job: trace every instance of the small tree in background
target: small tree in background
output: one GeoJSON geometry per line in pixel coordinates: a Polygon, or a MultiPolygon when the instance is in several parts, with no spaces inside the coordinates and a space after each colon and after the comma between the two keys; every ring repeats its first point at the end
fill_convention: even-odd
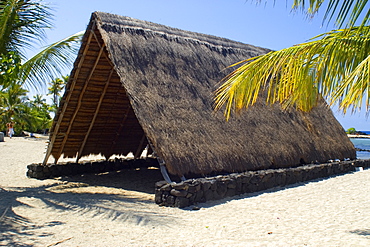
{"type": "Polygon", "coordinates": [[[58,109],[61,95],[65,87],[65,86],[69,79],[69,76],[62,76],[62,80],[61,78],[57,78],[51,81],[51,83],[49,83],[50,87],[48,88],[49,92],[48,95],[52,95],[53,102],[52,106],[52,110],[53,110],[55,114],[57,110],[58,109]]]}
{"type": "Polygon", "coordinates": [[[345,132],[348,134],[356,134],[357,132],[355,128],[350,128],[345,132]]]}
{"type": "Polygon", "coordinates": [[[28,99],[26,95],[28,91],[22,88],[22,85],[19,83],[14,83],[9,86],[3,91],[1,92],[0,103],[1,129],[6,131],[6,123],[13,121],[13,122],[20,123],[27,117],[24,112],[25,105],[28,99]]]}
{"type": "Polygon", "coordinates": [[[50,105],[46,103],[46,99],[42,99],[42,95],[35,95],[32,100],[28,102],[30,118],[29,119],[29,125],[25,125],[25,129],[31,132],[42,133],[44,133],[46,129],[48,129],[51,127],[52,119],[50,115],[50,105]]]}

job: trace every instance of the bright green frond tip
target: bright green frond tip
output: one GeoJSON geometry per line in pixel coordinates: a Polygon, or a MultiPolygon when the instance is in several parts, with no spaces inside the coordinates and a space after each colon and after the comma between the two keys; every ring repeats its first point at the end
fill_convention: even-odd
{"type": "Polygon", "coordinates": [[[365,94],[368,107],[370,105],[369,98],[370,83],[369,81],[370,27],[368,26],[337,30],[315,37],[315,40],[246,60],[230,74],[222,80],[223,83],[216,92],[215,101],[215,108],[218,110],[225,106],[225,115],[228,120],[232,112],[237,112],[256,103],[258,96],[265,95],[267,104],[280,103],[284,108],[293,107],[303,111],[309,111],[316,106],[319,99],[323,97],[333,104],[340,103],[341,109],[345,112],[349,107],[359,108],[365,94]]]}

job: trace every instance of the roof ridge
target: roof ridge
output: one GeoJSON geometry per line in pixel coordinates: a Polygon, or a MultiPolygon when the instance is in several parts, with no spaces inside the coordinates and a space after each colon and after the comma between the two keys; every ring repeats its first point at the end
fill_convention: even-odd
{"type": "Polygon", "coordinates": [[[247,44],[222,37],[190,31],[180,29],[148,21],[141,20],[126,16],[122,16],[114,14],[103,12],[94,12],[93,14],[105,25],[109,25],[119,29],[118,26],[123,26],[122,30],[116,30],[119,31],[123,31],[123,29],[131,28],[134,29],[139,29],[168,36],[174,36],[190,40],[194,40],[199,42],[206,43],[213,46],[227,48],[240,49],[244,50],[247,48],[250,50],[252,48],[260,52],[266,53],[269,49],[256,46],[255,45],[247,44]],[[122,22],[116,23],[118,18],[122,22]]]}

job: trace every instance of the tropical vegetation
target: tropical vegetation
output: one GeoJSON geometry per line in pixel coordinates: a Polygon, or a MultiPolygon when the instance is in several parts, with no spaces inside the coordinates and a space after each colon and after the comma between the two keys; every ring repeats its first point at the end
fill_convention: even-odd
{"type": "Polygon", "coordinates": [[[329,22],[334,21],[338,29],[314,37],[308,42],[300,44],[281,50],[270,52],[264,55],[251,58],[233,65],[237,68],[223,79],[223,83],[216,92],[215,101],[215,108],[220,109],[225,105],[225,115],[228,120],[230,115],[254,104],[263,91],[266,96],[267,104],[280,103],[284,108],[293,107],[303,111],[309,111],[317,104],[319,99],[323,97],[332,105],[337,105],[345,113],[349,108],[353,111],[360,109],[364,100],[368,111],[370,106],[370,8],[367,0],[348,0],[344,1],[336,0],[294,0],[292,8],[304,10],[310,16],[314,16],[323,5],[327,4],[324,21],[329,22]]]}
{"type": "Polygon", "coordinates": [[[49,128],[51,121],[51,112],[55,112],[59,99],[60,93],[63,89],[63,84],[68,77],[64,77],[57,79],[62,76],[63,70],[70,68],[75,58],[81,39],[82,33],[76,34],[54,43],[46,46],[40,51],[31,57],[27,59],[27,51],[33,51],[36,45],[43,44],[46,37],[45,30],[52,28],[53,13],[49,6],[42,1],[34,0],[0,0],[0,118],[0,130],[4,131],[6,129],[5,124],[10,121],[16,122],[15,129],[19,131],[24,130],[34,132],[49,128]],[[37,91],[44,90],[51,80],[51,87],[50,92],[53,96],[53,101],[52,105],[48,105],[41,95],[37,94],[30,100],[27,96],[28,90],[32,88],[37,91]],[[59,79],[63,82],[61,85],[59,79]]]}
{"type": "Polygon", "coordinates": [[[60,96],[61,98],[61,92],[63,92],[66,84],[68,82],[69,78],[69,76],[62,76],[62,78],[56,78],[49,83],[50,87],[48,89],[49,91],[48,95],[52,95],[52,110],[55,114],[59,106],[60,96]]]}
{"type": "Polygon", "coordinates": [[[357,132],[357,130],[356,129],[352,127],[352,128],[347,129],[346,132],[348,134],[356,134],[357,132]]]}

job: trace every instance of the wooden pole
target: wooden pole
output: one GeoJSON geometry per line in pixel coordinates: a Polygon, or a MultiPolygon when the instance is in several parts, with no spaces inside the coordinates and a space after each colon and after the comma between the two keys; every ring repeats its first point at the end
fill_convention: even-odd
{"type": "Polygon", "coordinates": [[[87,140],[89,136],[98,114],[103,100],[107,90],[112,76],[115,71],[113,67],[110,72],[110,74],[107,81],[106,82],[102,93],[99,100],[98,105],[96,109],[92,120],[88,130],[85,136],[82,144],[79,150],[78,155],[76,161],[77,164],[80,158],[81,158],[83,150],[85,146],[87,140]]]}
{"type": "Polygon", "coordinates": [[[60,156],[64,148],[69,135],[73,125],[75,119],[77,115],[82,104],[82,99],[93,74],[99,62],[101,56],[104,50],[104,47],[106,46],[102,46],[96,59],[94,64],[86,81],[78,99],[78,103],[73,115],[70,121],[67,131],[66,130],[66,135],[63,139],[60,150],[59,151],[59,156],[60,156]]]}
{"type": "Polygon", "coordinates": [[[142,139],[140,141],[137,151],[135,152],[134,159],[137,159],[141,154],[142,149],[143,151],[143,145],[146,138],[146,136],[144,132],[142,139]]]}
{"type": "MultiPolygon", "coordinates": [[[[70,101],[71,95],[70,93],[67,95],[60,114],[59,115],[53,131],[54,132],[50,133],[51,136],[43,163],[45,166],[51,154],[52,150],[54,144],[59,131],[60,125],[65,112],[67,108],[68,102],[70,101]]],[[[78,75],[84,61],[86,55],[89,49],[89,47],[91,40],[92,39],[94,30],[96,26],[96,23],[94,22],[91,29],[87,42],[82,54],[73,78],[69,80],[72,82],[71,85],[70,91],[72,92],[76,84],[77,78],[78,75]]],[[[55,158],[54,156],[56,164],[61,154],[61,150],[55,158]]]]}

